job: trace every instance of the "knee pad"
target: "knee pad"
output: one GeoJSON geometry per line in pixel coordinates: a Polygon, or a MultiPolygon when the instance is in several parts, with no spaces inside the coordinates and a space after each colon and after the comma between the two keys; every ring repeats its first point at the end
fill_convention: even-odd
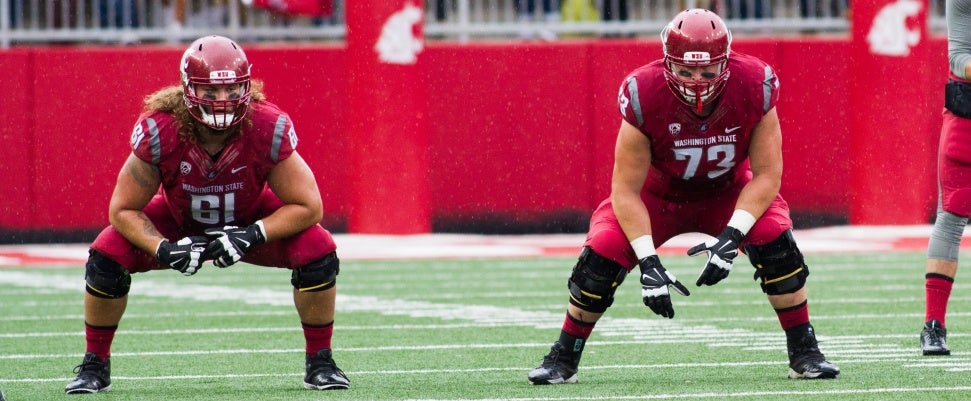
{"type": "Polygon", "coordinates": [[[313,292],[326,290],[336,286],[336,278],[339,272],[339,261],[335,251],[320,259],[298,268],[292,270],[291,283],[295,289],[301,292],[313,292]]]}
{"type": "Polygon", "coordinates": [[[962,217],[946,211],[939,210],[933,229],[931,233],[928,248],[928,258],[956,262],[958,261],[960,244],[964,229],[968,221],[968,217],[962,217]]]}
{"type": "Polygon", "coordinates": [[[752,264],[756,269],[754,276],[756,280],[761,279],[761,287],[764,293],[771,295],[777,295],[793,293],[804,287],[809,271],[808,266],[805,265],[803,256],[796,245],[791,230],[787,230],[776,239],[764,245],[746,245],[745,250],[752,264]]]}
{"type": "Polygon", "coordinates": [[[120,298],[126,296],[130,290],[131,278],[130,274],[124,267],[96,251],[91,250],[85,266],[86,291],[90,294],[96,297],[110,299],[120,298]]]}
{"type": "Polygon", "coordinates": [[[575,306],[592,313],[603,313],[612,304],[617,287],[622,283],[628,272],[625,268],[613,261],[599,255],[588,246],[584,247],[568,281],[568,287],[571,296],[570,303],[575,306]]]}

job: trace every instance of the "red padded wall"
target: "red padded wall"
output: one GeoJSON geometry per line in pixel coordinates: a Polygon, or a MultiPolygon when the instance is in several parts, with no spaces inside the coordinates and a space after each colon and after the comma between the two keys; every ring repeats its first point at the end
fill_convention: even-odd
{"type": "MultiPolygon", "coordinates": [[[[616,105],[616,91],[627,72],[662,55],[657,39],[566,41],[551,43],[498,42],[469,44],[427,43],[419,63],[427,99],[428,147],[428,190],[432,219],[460,220],[496,216],[529,219],[567,211],[587,214],[608,195],[614,143],[619,121],[616,105]]],[[[0,70],[4,71],[0,134],[5,185],[0,188],[0,230],[97,228],[106,224],[107,205],[117,172],[128,152],[128,136],[145,94],[178,81],[177,61],[183,48],[161,45],[126,47],[33,47],[0,51],[0,70]]],[[[780,116],[783,126],[785,161],[782,192],[795,213],[848,216],[858,194],[867,192],[867,181],[852,185],[852,145],[851,105],[850,40],[843,37],[735,38],[734,50],[762,57],[776,68],[781,80],[780,116]]],[[[348,70],[346,48],[335,45],[245,45],[257,78],[265,81],[267,97],[292,115],[300,140],[298,149],[314,171],[323,194],[326,226],[345,230],[353,213],[354,189],[374,182],[359,182],[348,156],[354,153],[354,138],[348,127],[349,100],[348,77],[361,71],[348,70]]],[[[946,76],[946,41],[940,37],[928,38],[918,82],[905,84],[921,96],[898,96],[891,107],[906,122],[909,115],[922,120],[903,132],[893,127],[862,127],[876,141],[891,135],[904,138],[896,163],[916,166],[895,175],[906,182],[898,189],[914,196],[902,197],[894,206],[932,214],[934,161],[922,156],[910,159],[909,146],[933,146],[939,133],[943,81],[946,76]],[[906,175],[921,174],[919,181],[906,175]]],[[[369,153],[377,163],[388,158],[390,149],[369,153]]]]}
{"type": "Polygon", "coordinates": [[[35,100],[33,96],[34,86],[32,73],[33,69],[33,51],[15,50],[0,53],[0,72],[3,72],[4,79],[0,80],[0,113],[0,149],[0,174],[3,178],[3,184],[0,188],[0,228],[6,227],[18,229],[26,229],[35,225],[36,206],[33,201],[36,197],[33,184],[35,180],[33,162],[35,158],[33,143],[34,133],[34,114],[35,100]]]}

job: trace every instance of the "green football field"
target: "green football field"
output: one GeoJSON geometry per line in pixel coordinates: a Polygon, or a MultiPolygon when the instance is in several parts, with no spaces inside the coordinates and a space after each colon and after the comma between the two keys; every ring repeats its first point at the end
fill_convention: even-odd
{"type": "Polygon", "coordinates": [[[836,381],[788,380],[784,334],[743,257],[729,278],[714,287],[694,287],[703,259],[664,255],[663,261],[693,292],[689,298],[673,294],[676,316],[672,321],[655,316],[641,303],[636,275],[620,287],[615,304],[595,329],[584,354],[577,385],[532,386],[525,375],[540,362],[559,332],[567,301],[566,282],[574,260],[557,258],[342,262],[334,340],[335,360],[351,379],[351,390],[324,392],[303,390],[303,339],[292,303],[288,271],[243,265],[220,269],[209,266],[190,278],[168,270],[135,275],[127,312],[115,339],[112,357],[112,392],[71,397],[62,393],[84,351],[82,307],[83,268],[0,268],[0,387],[9,401],[83,399],[159,401],[186,400],[655,400],[659,399],[804,400],[971,400],[971,295],[958,277],[948,313],[950,357],[922,357],[918,350],[918,334],[923,322],[923,253],[808,255],[810,311],[824,353],[843,370],[836,381]]]}

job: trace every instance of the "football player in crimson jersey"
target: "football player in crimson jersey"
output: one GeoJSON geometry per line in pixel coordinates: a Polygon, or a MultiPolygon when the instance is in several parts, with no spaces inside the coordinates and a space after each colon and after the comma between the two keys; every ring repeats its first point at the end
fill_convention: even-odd
{"type": "Polygon", "coordinates": [[[945,317],[949,299],[958,267],[959,251],[964,230],[971,215],[971,142],[971,2],[947,0],[945,14],[947,23],[949,78],[945,88],[945,106],[938,155],[939,198],[937,215],[929,241],[925,278],[925,323],[920,335],[920,347],[923,355],[950,355],[950,349],[946,342],[945,317]]]}
{"type": "Polygon", "coordinates": [[[127,303],[132,274],[171,268],[190,277],[208,260],[223,268],[241,261],[258,265],[290,269],[294,300],[306,341],[306,374],[303,386],[312,389],[348,389],[349,381],[333,360],[331,350],[339,260],[332,235],[318,223],[322,217],[322,202],[314,175],[296,150],[297,138],[290,116],[265,99],[260,81],[251,80],[247,57],[237,43],[222,36],[207,36],[194,41],[184,53],[180,63],[181,85],[164,88],[146,97],[144,112],[139,116],[130,139],[133,150],[120,170],[109,206],[109,224],[92,243],[86,265],[85,324],[86,351],[75,380],[64,389],[70,394],[110,391],[110,347],[127,303]]]}
{"type": "Polygon", "coordinates": [[[730,51],[731,35],[723,20],[710,10],[694,9],[680,12],[661,33],[664,58],[638,68],[625,78],[619,90],[620,127],[616,143],[611,195],[593,213],[587,238],[568,282],[570,297],[560,335],[539,367],[527,374],[533,384],[576,383],[579,361],[586,342],[599,319],[613,302],[615,291],[634,267],[638,267],[643,301],[654,313],[667,318],[675,317],[669,288],[687,296],[690,290],[664,269],[655,249],[679,233],[698,232],[710,234],[713,238],[688,250],[688,255],[708,255],[695,285],[713,285],[727,277],[741,248],[755,267],[755,274],[787,337],[790,378],[836,378],[840,370],[821,354],[809,317],[805,284],[809,271],[791,233],[792,225],[786,202],[779,195],[782,171],[781,132],[776,107],[779,91],[777,78],[771,67],[757,58],[730,51]]]}

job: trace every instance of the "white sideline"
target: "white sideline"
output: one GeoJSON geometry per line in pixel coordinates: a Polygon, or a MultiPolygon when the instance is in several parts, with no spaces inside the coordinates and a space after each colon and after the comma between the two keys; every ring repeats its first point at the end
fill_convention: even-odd
{"type": "MultiPolygon", "coordinates": [[[[341,260],[378,260],[401,259],[546,257],[572,257],[578,254],[586,234],[490,235],[462,234],[369,235],[354,234],[334,234],[341,260]]],[[[794,232],[803,253],[847,253],[893,251],[924,251],[932,225],[905,225],[901,226],[837,226],[798,230],[794,232]]],[[[0,267],[53,266],[82,265],[87,257],[87,244],[30,244],[26,245],[0,245],[0,267]]],[[[683,254],[690,247],[709,238],[703,234],[685,234],[672,239],[657,249],[660,254],[683,254]]],[[[964,235],[971,238],[971,229],[966,229],[964,235]]]]}

